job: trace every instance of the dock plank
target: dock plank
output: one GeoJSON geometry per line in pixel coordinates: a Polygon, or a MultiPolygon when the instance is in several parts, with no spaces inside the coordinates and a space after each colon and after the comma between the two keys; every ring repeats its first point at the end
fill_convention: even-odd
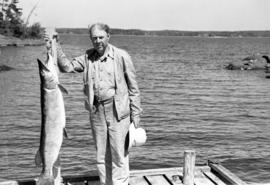
{"type": "Polygon", "coordinates": [[[215,185],[213,182],[206,178],[195,178],[194,180],[194,184],[197,185],[215,185]]]}
{"type": "Polygon", "coordinates": [[[173,175],[167,174],[164,176],[170,181],[172,185],[183,185],[183,183],[181,179],[182,179],[181,176],[177,175],[173,175]]]}
{"type": "Polygon", "coordinates": [[[149,184],[143,176],[139,176],[137,177],[131,177],[129,181],[129,185],[149,185],[149,184]]]}
{"type": "Polygon", "coordinates": [[[150,183],[152,185],[171,185],[166,179],[164,176],[165,175],[152,175],[150,176],[146,176],[146,178],[150,183]]]}
{"type": "MultiPolygon", "coordinates": [[[[179,173],[183,174],[183,168],[181,167],[172,167],[170,168],[164,168],[152,169],[136,170],[131,170],[130,172],[130,176],[135,176],[142,175],[140,176],[147,175],[164,174],[165,174],[169,172],[175,173],[179,173]]],[[[205,171],[209,170],[210,172],[210,167],[208,166],[196,166],[195,171],[199,171],[201,170],[205,171]]]]}
{"type": "Polygon", "coordinates": [[[5,182],[0,182],[0,185],[18,185],[18,182],[16,181],[3,181],[5,182]]]}
{"type": "Polygon", "coordinates": [[[92,182],[86,181],[88,182],[84,181],[86,182],[76,183],[78,184],[74,183],[67,183],[67,185],[100,185],[100,182],[98,181],[93,181],[95,182],[90,181],[92,182]]]}
{"type": "Polygon", "coordinates": [[[170,184],[177,185],[183,185],[183,184],[182,180],[183,176],[182,172],[178,171],[176,172],[169,172],[165,173],[165,177],[172,183],[170,184]]]}
{"type": "Polygon", "coordinates": [[[204,175],[210,179],[215,182],[216,185],[226,185],[222,180],[217,177],[217,176],[210,172],[203,172],[204,175]]]}
{"type": "Polygon", "coordinates": [[[230,184],[239,185],[247,185],[247,184],[234,174],[224,167],[222,165],[213,163],[209,163],[208,165],[210,166],[213,171],[219,175],[230,184]]]}
{"type": "Polygon", "coordinates": [[[195,185],[215,185],[215,183],[214,183],[204,175],[202,170],[199,170],[195,171],[195,176],[194,181],[195,185]]]}
{"type": "Polygon", "coordinates": [[[154,175],[162,174],[170,172],[176,173],[178,172],[182,172],[183,168],[179,168],[178,167],[174,168],[164,168],[152,169],[136,170],[131,170],[130,172],[130,176],[139,176],[154,175]]]}

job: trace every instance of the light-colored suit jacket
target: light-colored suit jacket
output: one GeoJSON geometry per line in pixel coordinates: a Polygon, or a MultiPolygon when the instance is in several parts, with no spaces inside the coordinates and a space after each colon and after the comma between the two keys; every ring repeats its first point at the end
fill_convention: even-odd
{"type": "MultiPolygon", "coordinates": [[[[130,56],[127,52],[114,46],[109,43],[109,49],[107,59],[114,61],[114,71],[115,87],[115,91],[114,102],[117,114],[117,117],[119,121],[126,117],[130,115],[131,117],[131,121],[133,121],[141,115],[142,111],[140,100],[140,93],[136,79],[136,74],[134,66],[130,56]]],[[[94,94],[93,85],[93,64],[96,52],[93,48],[86,51],[86,53],[72,60],[68,60],[66,56],[63,52],[60,46],[58,44],[57,48],[58,62],[61,72],[83,72],[83,77],[85,100],[85,107],[90,113],[90,117],[93,109],[94,94]]]]}

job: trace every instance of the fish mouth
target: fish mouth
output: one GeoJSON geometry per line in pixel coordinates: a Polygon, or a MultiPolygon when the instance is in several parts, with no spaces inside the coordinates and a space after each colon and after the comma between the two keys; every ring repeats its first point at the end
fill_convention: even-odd
{"type": "Polygon", "coordinates": [[[39,67],[40,71],[42,69],[48,72],[50,71],[46,65],[39,59],[37,59],[37,60],[39,67]]]}

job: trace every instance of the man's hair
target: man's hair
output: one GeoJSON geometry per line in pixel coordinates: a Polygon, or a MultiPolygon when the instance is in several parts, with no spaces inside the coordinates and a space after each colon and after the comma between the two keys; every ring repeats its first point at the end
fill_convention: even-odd
{"type": "Polygon", "coordinates": [[[104,30],[107,34],[110,34],[110,29],[108,25],[106,24],[100,23],[96,23],[94,24],[93,24],[90,26],[88,32],[89,30],[90,37],[91,35],[91,33],[92,29],[96,27],[100,29],[100,30],[104,30]]]}

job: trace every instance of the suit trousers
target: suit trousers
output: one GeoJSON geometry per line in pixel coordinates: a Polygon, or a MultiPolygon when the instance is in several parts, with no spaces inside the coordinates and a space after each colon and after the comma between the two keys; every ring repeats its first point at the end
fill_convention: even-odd
{"type": "Polygon", "coordinates": [[[128,153],[125,149],[125,142],[126,136],[128,132],[130,123],[130,117],[128,117],[119,121],[118,122],[115,108],[114,101],[98,103],[94,106],[94,109],[90,116],[93,136],[95,142],[96,150],[96,155],[97,167],[100,179],[101,185],[128,185],[129,177],[129,158],[128,153]]]}

